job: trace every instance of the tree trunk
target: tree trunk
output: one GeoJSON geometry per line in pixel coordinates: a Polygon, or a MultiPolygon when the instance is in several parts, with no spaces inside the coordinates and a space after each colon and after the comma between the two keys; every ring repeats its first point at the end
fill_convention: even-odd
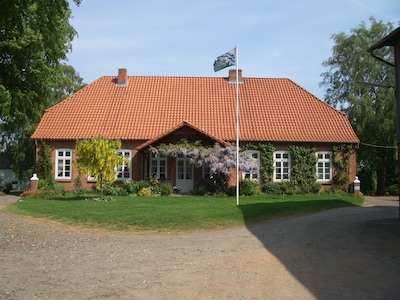
{"type": "Polygon", "coordinates": [[[379,196],[384,196],[385,194],[386,173],[386,168],[387,167],[383,166],[377,170],[377,186],[376,195],[379,196]]]}
{"type": "Polygon", "coordinates": [[[99,180],[100,180],[99,184],[100,190],[100,199],[103,200],[104,200],[103,195],[103,185],[104,187],[103,182],[103,177],[104,176],[100,175],[99,180]]]}

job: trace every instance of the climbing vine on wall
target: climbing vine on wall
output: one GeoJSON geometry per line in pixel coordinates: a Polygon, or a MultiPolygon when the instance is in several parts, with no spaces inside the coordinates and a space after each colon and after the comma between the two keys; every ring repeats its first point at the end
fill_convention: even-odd
{"type": "Polygon", "coordinates": [[[40,179],[50,181],[52,181],[54,177],[53,178],[53,173],[52,171],[53,165],[51,157],[51,153],[52,149],[51,148],[46,142],[42,141],[41,140],[41,145],[38,157],[37,168],[37,172],[40,177],[40,179]]]}
{"type": "Polygon", "coordinates": [[[333,161],[335,172],[333,176],[333,187],[339,189],[346,191],[348,190],[349,177],[348,173],[350,158],[354,151],[353,145],[345,144],[341,144],[333,147],[333,161]]]}
{"type": "Polygon", "coordinates": [[[299,146],[290,146],[289,149],[293,163],[289,186],[292,190],[293,193],[299,192],[306,193],[314,193],[318,192],[320,188],[320,184],[316,183],[316,167],[317,159],[315,153],[316,150],[313,147],[307,148],[299,146]]]}
{"type": "Polygon", "coordinates": [[[253,150],[260,151],[260,163],[259,170],[261,178],[264,183],[272,181],[273,171],[274,169],[273,154],[276,148],[271,144],[253,144],[251,143],[241,147],[243,151],[249,150],[253,150]]]}

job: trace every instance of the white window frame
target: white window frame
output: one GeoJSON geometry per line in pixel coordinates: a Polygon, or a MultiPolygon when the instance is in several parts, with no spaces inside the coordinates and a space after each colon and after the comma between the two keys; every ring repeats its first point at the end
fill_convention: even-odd
{"type": "Polygon", "coordinates": [[[150,157],[149,170],[149,175],[151,179],[155,176],[159,179],[167,179],[167,169],[168,171],[167,164],[167,156],[161,156],[163,155],[155,156],[155,154],[151,153],[150,157]],[[162,171],[162,168],[164,168],[164,171],[162,171]]]}
{"type": "Polygon", "coordinates": [[[116,181],[124,181],[128,179],[132,178],[132,161],[131,163],[132,157],[132,151],[128,149],[121,149],[116,151],[117,154],[120,155],[125,158],[125,159],[122,165],[118,165],[116,168],[116,181]],[[127,158],[129,162],[129,163],[124,162],[127,158]],[[128,173],[128,176],[125,176],[125,173],[128,173]]]}
{"type": "Polygon", "coordinates": [[[257,162],[257,170],[255,173],[243,172],[242,173],[242,179],[246,179],[250,180],[259,181],[260,179],[260,171],[259,173],[260,165],[260,151],[256,150],[247,150],[246,152],[252,155],[252,156],[257,162]]]}
{"type": "Polygon", "coordinates": [[[328,183],[332,182],[332,176],[333,172],[332,168],[333,165],[332,161],[333,157],[333,153],[329,151],[319,151],[315,153],[317,158],[316,170],[317,182],[324,182],[328,183]],[[326,157],[329,155],[329,158],[326,157]],[[322,156],[321,158],[319,157],[322,156]]]}
{"type": "Polygon", "coordinates": [[[291,156],[289,151],[275,151],[274,154],[274,167],[273,178],[273,182],[285,182],[290,181],[291,165],[291,156]],[[285,172],[285,169],[287,169],[287,172],[285,172]]]}
{"type": "Polygon", "coordinates": [[[58,180],[71,180],[72,178],[72,156],[73,152],[72,149],[62,148],[60,149],[56,149],[55,166],[55,179],[58,180]],[[69,171],[69,175],[65,175],[68,173],[69,171]]]}

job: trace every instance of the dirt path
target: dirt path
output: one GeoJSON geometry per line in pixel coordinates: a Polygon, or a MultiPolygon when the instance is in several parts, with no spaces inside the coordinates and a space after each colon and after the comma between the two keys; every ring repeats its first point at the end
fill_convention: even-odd
{"type": "Polygon", "coordinates": [[[366,206],[337,209],[319,213],[275,220],[254,226],[212,231],[177,234],[144,234],[114,233],[70,228],[58,224],[14,216],[0,211],[0,299],[400,299],[400,222],[398,218],[398,202],[392,198],[366,199],[366,206]]]}

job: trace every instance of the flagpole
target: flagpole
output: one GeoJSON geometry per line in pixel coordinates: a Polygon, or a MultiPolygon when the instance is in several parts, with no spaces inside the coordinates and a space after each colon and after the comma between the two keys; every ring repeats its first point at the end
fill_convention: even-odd
{"type": "Polygon", "coordinates": [[[239,68],[238,51],[238,46],[237,44],[235,52],[236,58],[236,205],[239,206],[239,155],[239,76],[238,72],[239,68]]]}

